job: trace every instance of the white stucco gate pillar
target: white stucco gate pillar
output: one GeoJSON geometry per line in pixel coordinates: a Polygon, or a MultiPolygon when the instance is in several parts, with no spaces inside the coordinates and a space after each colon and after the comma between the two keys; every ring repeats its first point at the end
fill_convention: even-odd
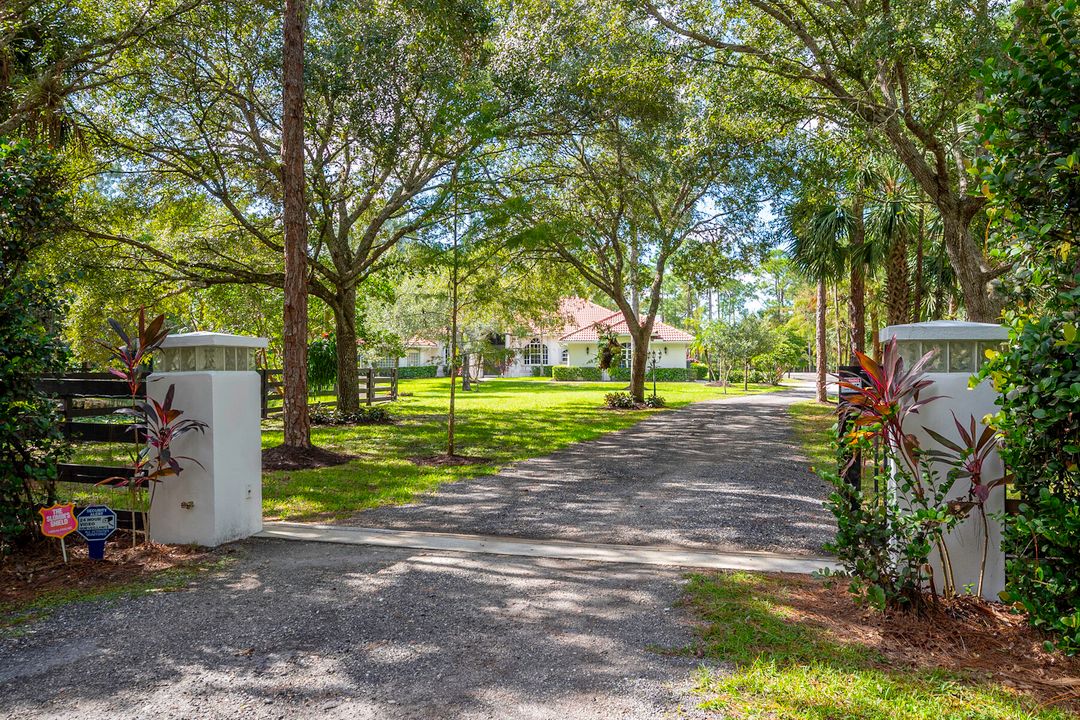
{"type": "Polygon", "coordinates": [[[184,471],[157,484],[150,514],[150,536],[156,542],[213,546],[250,536],[262,529],[261,472],[260,378],[255,366],[255,350],[266,347],[267,339],[215,333],[199,332],[169,336],[164,342],[154,371],[147,380],[147,396],[162,403],[170,384],[175,385],[174,408],[183,411],[185,417],[207,423],[206,433],[191,432],[177,439],[172,448],[174,455],[191,457],[199,462],[181,460],[184,471]]]}
{"type": "MultiPolygon", "coordinates": [[[[986,361],[985,350],[999,348],[1008,336],[1007,328],[995,324],[952,321],[934,321],[885,327],[880,334],[882,342],[895,338],[905,366],[909,367],[927,352],[936,348],[937,354],[927,367],[927,378],[934,383],[919,394],[923,397],[944,396],[918,409],[918,413],[908,415],[904,427],[905,433],[914,434],[923,449],[939,448],[938,443],[923,429],[928,427],[962,446],[952,415],[966,426],[974,416],[978,434],[984,429],[983,416],[997,412],[997,393],[986,380],[969,389],[969,379],[986,361]]],[[[977,588],[984,544],[982,520],[976,509],[946,536],[946,546],[950,556],[958,594],[965,592],[965,587],[977,588]]],[[[1004,511],[1005,489],[998,486],[991,493],[985,507],[989,518],[989,537],[982,597],[995,601],[1005,582],[1005,558],[1001,548],[1001,524],[992,517],[1004,511]]],[[[983,465],[984,482],[991,482],[1001,477],[1003,464],[995,450],[983,465]]],[[[951,490],[948,499],[966,497],[971,484],[966,478],[959,478],[951,490]]],[[[941,561],[936,548],[930,555],[936,576],[941,578],[941,561]]],[[[943,481],[949,467],[938,462],[935,467],[943,481]]]]}

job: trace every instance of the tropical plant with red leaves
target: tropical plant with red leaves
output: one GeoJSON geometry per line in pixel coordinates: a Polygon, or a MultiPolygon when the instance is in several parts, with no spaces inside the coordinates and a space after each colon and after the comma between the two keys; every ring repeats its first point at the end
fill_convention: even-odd
{"type": "Polygon", "coordinates": [[[925,377],[925,369],[937,351],[930,351],[907,369],[894,337],[885,344],[881,363],[861,352],[855,352],[867,382],[860,382],[852,378],[839,380],[839,386],[850,392],[847,401],[857,415],[854,425],[865,433],[878,436],[887,449],[896,453],[904,462],[915,481],[915,491],[922,497],[927,493],[922,477],[918,443],[914,435],[904,433],[904,422],[908,415],[918,413],[920,408],[941,396],[921,397],[921,392],[933,383],[925,377]]]}
{"type": "Polygon", "coordinates": [[[993,490],[1008,483],[1007,475],[988,481],[984,475],[984,466],[988,457],[999,447],[999,439],[992,426],[985,426],[980,434],[975,416],[970,416],[968,426],[961,423],[953,412],[953,419],[960,438],[959,444],[928,427],[923,428],[943,449],[927,450],[926,456],[951,466],[950,475],[955,479],[966,479],[970,481],[967,500],[951,502],[950,509],[957,517],[966,517],[974,508],[979,511],[983,529],[983,550],[978,582],[977,593],[981,595],[985,573],[990,536],[986,505],[993,490]]]}
{"type": "Polygon", "coordinates": [[[147,323],[146,319],[145,308],[140,308],[138,315],[138,328],[135,334],[129,335],[118,320],[110,318],[107,322],[122,344],[115,345],[101,339],[95,342],[108,351],[112,358],[119,363],[120,368],[110,368],[109,372],[125,381],[128,385],[132,399],[136,398],[145,378],[149,373],[149,362],[153,353],[158,350],[168,335],[168,331],[165,327],[165,315],[159,315],[147,323]]]}
{"type": "Polygon", "coordinates": [[[154,485],[166,477],[179,475],[183,469],[180,460],[190,460],[199,464],[194,458],[173,455],[172,444],[177,438],[191,432],[204,432],[208,425],[202,422],[181,417],[183,412],[172,407],[176,387],[170,384],[163,402],[159,403],[154,399],[140,400],[139,395],[150,369],[152,354],[159,349],[169,333],[165,325],[165,315],[160,315],[147,322],[145,308],[139,308],[137,333],[129,334],[119,321],[110,318],[107,322],[122,344],[112,345],[102,340],[97,341],[119,364],[120,368],[110,368],[108,372],[126,381],[130,392],[130,405],[115,412],[135,418],[128,428],[134,434],[130,462],[133,472],[130,477],[112,477],[98,483],[127,488],[131,496],[131,506],[133,510],[139,502],[139,492],[149,485],[149,493],[144,514],[144,535],[149,538],[149,510],[153,503],[154,485]]]}
{"type": "MultiPolygon", "coordinates": [[[[891,476],[885,479],[894,483],[899,493],[887,490],[879,500],[882,506],[876,512],[865,512],[860,494],[844,491],[830,504],[843,529],[834,547],[840,555],[850,554],[857,572],[864,572],[869,565],[874,565],[866,597],[877,597],[875,604],[886,605],[897,599],[919,603],[923,573],[927,578],[933,591],[937,590],[928,557],[931,545],[936,546],[942,561],[942,590],[948,596],[956,591],[951,561],[943,535],[961,519],[951,509],[946,499],[958,475],[951,473],[942,481],[931,456],[924,452],[913,434],[904,431],[908,417],[942,396],[926,397],[922,394],[932,383],[924,371],[936,352],[929,352],[907,368],[894,338],[885,344],[880,362],[861,352],[856,354],[864,377],[862,381],[850,376],[840,379],[839,386],[845,389],[848,408],[855,415],[854,427],[845,440],[853,445],[867,446],[871,440],[878,440],[892,463],[891,476]],[[890,547],[857,547],[886,536],[890,537],[890,547]],[[869,523],[878,528],[872,533],[858,526],[869,523]],[[894,557],[904,558],[903,569],[894,561],[894,557]],[[841,548],[842,541],[852,543],[855,547],[841,548]],[[901,497],[907,507],[900,507],[901,497]]],[[[852,462],[861,454],[851,453],[852,462]]]]}

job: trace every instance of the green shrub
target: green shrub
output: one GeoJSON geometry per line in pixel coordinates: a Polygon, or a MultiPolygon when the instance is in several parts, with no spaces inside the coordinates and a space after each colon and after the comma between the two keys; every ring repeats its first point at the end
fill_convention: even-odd
{"type": "Polygon", "coordinates": [[[707,380],[709,376],[709,370],[707,364],[695,362],[691,366],[692,375],[694,380],[707,380]]]}
{"type": "Polygon", "coordinates": [[[59,174],[52,158],[32,150],[26,143],[0,141],[0,555],[30,536],[37,518],[34,506],[38,501],[53,502],[57,463],[65,449],[54,404],[34,387],[39,374],[62,373],[66,365],[68,352],[59,338],[61,308],[58,289],[53,283],[30,276],[26,269],[33,251],[49,242],[62,215],[59,174]]]}
{"type": "Polygon", "coordinates": [[[393,418],[385,407],[380,405],[373,405],[369,406],[363,406],[357,411],[350,414],[328,409],[314,409],[311,413],[311,422],[315,425],[327,425],[331,426],[346,425],[381,424],[387,424],[393,422],[393,418]]]}
{"type": "Polygon", "coordinates": [[[644,403],[645,407],[652,408],[662,408],[666,406],[666,401],[664,397],[660,396],[650,396],[646,396],[644,403]]]}
{"type": "Polygon", "coordinates": [[[409,379],[432,378],[437,377],[437,367],[434,365],[425,365],[423,366],[398,367],[398,375],[399,379],[409,379]]]}
{"type": "Polygon", "coordinates": [[[554,366],[552,369],[552,376],[555,381],[599,381],[602,379],[601,372],[597,367],[578,367],[554,366]]]}
{"type": "Polygon", "coordinates": [[[337,380],[337,360],[336,341],[333,334],[329,334],[310,343],[309,342],[307,355],[309,392],[315,394],[331,390],[337,380]]]}
{"type": "MultiPolygon", "coordinates": [[[[684,368],[656,368],[655,371],[649,368],[646,372],[646,380],[652,382],[654,374],[657,382],[682,382],[691,381],[693,377],[692,370],[684,368]]],[[[631,369],[626,367],[609,368],[609,376],[612,381],[623,382],[629,382],[631,378],[631,369]]]]}
{"type": "Polygon", "coordinates": [[[611,409],[635,409],[637,405],[632,395],[625,392],[614,392],[605,395],[605,406],[611,409]]]}
{"type": "Polygon", "coordinates": [[[531,371],[531,375],[534,377],[552,377],[552,365],[543,365],[541,366],[532,366],[531,371]]]}
{"type": "MultiPolygon", "coordinates": [[[[748,382],[760,384],[774,384],[775,374],[767,370],[750,368],[748,382]]],[[[744,382],[744,374],[742,369],[733,369],[727,374],[727,379],[730,384],[740,384],[744,382]]]]}
{"type": "Polygon", "coordinates": [[[1006,593],[1009,600],[1022,603],[1036,626],[1059,635],[1061,648],[1074,652],[1080,651],[1080,413],[1075,412],[1080,400],[1080,336],[1075,308],[1080,306],[1080,289],[1073,289],[1050,304],[1047,310],[1054,317],[1016,318],[1008,350],[995,356],[981,371],[992,378],[999,393],[1000,412],[995,415],[993,424],[1003,437],[1002,457],[1013,475],[1013,485],[1021,500],[1019,514],[1006,524],[1004,546],[1008,556],[1006,593]]]}

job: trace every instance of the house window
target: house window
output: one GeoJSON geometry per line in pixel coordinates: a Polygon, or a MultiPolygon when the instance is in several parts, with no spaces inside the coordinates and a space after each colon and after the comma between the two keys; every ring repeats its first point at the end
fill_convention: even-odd
{"type": "Polygon", "coordinates": [[[569,350],[565,348],[561,350],[560,363],[563,365],[569,365],[569,350]]]}
{"type": "Polygon", "coordinates": [[[523,361],[526,366],[548,365],[548,349],[546,344],[541,343],[538,339],[534,339],[523,349],[523,361]]]}
{"type": "Polygon", "coordinates": [[[622,353],[620,368],[628,368],[632,366],[632,346],[630,342],[622,344],[622,353]]]}
{"type": "Polygon", "coordinates": [[[411,350],[407,352],[405,367],[415,367],[421,365],[421,354],[419,350],[411,350]]]}
{"type": "Polygon", "coordinates": [[[388,356],[376,358],[372,365],[373,368],[391,368],[395,367],[396,358],[388,356]]]}

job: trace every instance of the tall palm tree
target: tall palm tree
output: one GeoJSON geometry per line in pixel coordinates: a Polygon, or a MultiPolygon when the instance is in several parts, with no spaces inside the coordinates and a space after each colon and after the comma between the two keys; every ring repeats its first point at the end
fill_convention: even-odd
{"type": "Polygon", "coordinates": [[[846,264],[843,241],[849,224],[847,212],[839,205],[829,205],[812,208],[803,204],[792,209],[791,222],[793,237],[788,247],[788,252],[796,268],[807,278],[817,284],[816,309],[816,397],[819,402],[826,402],[827,347],[826,332],[827,283],[843,275],[846,264]]]}
{"type": "Polygon", "coordinates": [[[869,199],[866,226],[868,238],[877,246],[876,250],[883,255],[886,280],[886,322],[890,325],[908,323],[911,317],[911,284],[908,259],[909,241],[917,236],[919,229],[919,213],[922,198],[912,182],[898,167],[892,164],[882,164],[875,170],[876,184],[869,199]]]}

